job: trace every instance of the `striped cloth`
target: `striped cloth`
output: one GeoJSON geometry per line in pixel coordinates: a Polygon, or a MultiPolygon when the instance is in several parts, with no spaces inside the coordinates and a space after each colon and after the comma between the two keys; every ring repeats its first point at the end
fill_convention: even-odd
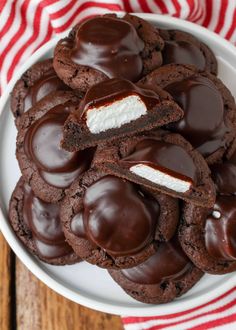
{"type": "Polygon", "coordinates": [[[236,286],[234,288],[220,296],[209,302],[194,308],[181,312],[173,314],[169,314],[164,316],[142,317],[123,317],[123,322],[125,330],[190,330],[205,330],[209,329],[220,330],[236,330],[236,286]]]}
{"type": "MultiPolygon", "coordinates": [[[[236,0],[120,0],[98,0],[94,1],[82,0],[0,0],[0,94],[19,67],[39,47],[54,36],[60,34],[80,21],[95,14],[102,14],[114,11],[158,13],[166,14],[188,20],[204,26],[236,44],[236,0]]],[[[208,303],[186,311],[165,316],[143,317],[123,317],[124,326],[126,330],[155,330],[159,329],[174,330],[192,329],[196,330],[215,329],[236,329],[236,287],[208,303]]]]}

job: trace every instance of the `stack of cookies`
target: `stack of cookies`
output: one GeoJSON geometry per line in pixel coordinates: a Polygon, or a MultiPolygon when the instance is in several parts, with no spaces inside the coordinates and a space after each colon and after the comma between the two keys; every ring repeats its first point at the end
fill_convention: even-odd
{"type": "Polygon", "coordinates": [[[127,14],[121,18],[111,15],[95,17],[75,26],[66,38],[59,41],[54,51],[54,57],[35,64],[27,70],[16,84],[11,96],[11,106],[18,132],[16,147],[16,154],[22,175],[12,195],[9,211],[9,219],[15,233],[29,251],[45,262],[56,265],[77,263],[82,260],[106,269],[114,280],[133,298],[146,303],[162,303],[170,301],[188,291],[205,273],[224,274],[236,270],[236,106],[231,93],[217,76],[217,61],[211,49],[193,36],[182,31],[170,30],[161,30],[142,19],[127,14]]]}

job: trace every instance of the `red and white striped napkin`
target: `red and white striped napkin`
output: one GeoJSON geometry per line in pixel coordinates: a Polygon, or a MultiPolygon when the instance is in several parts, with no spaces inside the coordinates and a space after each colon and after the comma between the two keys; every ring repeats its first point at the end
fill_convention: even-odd
{"type": "MultiPolygon", "coordinates": [[[[94,1],[82,0],[0,0],[0,94],[4,91],[5,87],[19,67],[24,63],[31,54],[43,44],[54,36],[58,35],[87,17],[114,11],[141,12],[166,14],[188,20],[204,26],[236,44],[236,0],[111,0],[98,0],[94,1]]],[[[208,303],[186,311],[165,316],[141,317],[123,317],[124,329],[129,330],[155,330],[159,329],[174,330],[182,330],[189,329],[193,330],[220,329],[236,329],[236,287],[208,303]]]]}

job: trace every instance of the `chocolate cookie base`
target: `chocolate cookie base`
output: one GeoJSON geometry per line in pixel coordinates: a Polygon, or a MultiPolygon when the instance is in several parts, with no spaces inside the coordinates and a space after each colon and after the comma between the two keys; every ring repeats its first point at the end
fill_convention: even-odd
{"type": "MultiPolygon", "coordinates": [[[[60,40],[57,45],[54,52],[54,58],[53,63],[55,70],[60,78],[69,86],[73,89],[78,89],[84,92],[90,87],[95,84],[108,79],[108,77],[102,72],[90,67],[82,65],[79,65],[72,61],[71,57],[71,53],[74,46],[74,41],[76,32],[80,25],[78,23],[71,31],[68,37],[60,40]]],[[[164,43],[157,30],[152,25],[138,17],[126,14],[122,19],[132,24],[136,30],[138,35],[143,41],[145,45],[141,55],[143,62],[143,70],[142,77],[162,64],[162,58],[160,50],[164,47],[164,43]]],[[[112,17],[117,18],[116,14],[108,14],[103,17],[112,17]]]]}
{"type": "Polygon", "coordinates": [[[104,250],[85,238],[79,237],[74,234],[71,229],[71,222],[74,216],[83,209],[83,197],[87,188],[99,179],[107,175],[101,171],[96,171],[91,169],[84,173],[77,181],[73,183],[61,205],[61,218],[64,232],[68,242],[79,257],[80,256],[85,261],[103,268],[116,269],[130,268],[139,264],[155,253],[156,250],[160,241],[166,241],[172,238],[175,232],[179,219],[179,209],[177,200],[159,193],[146,189],[146,191],[154,197],[158,202],[160,206],[160,215],[153,241],[138,253],[134,255],[118,256],[111,256],[104,250]]]}
{"type": "Polygon", "coordinates": [[[122,274],[121,270],[109,270],[109,273],[115,281],[128,295],[141,302],[151,304],[158,304],[165,303],[169,302],[182,295],[188,291],[200,280],[204,273],[193,265],[190,271],[180,280],[173,281],[168,279],[164,280],[160,283],[156,284],[141,284],[135,283],[130,280],[122,274]]]}
{"type": "Polygon", "coordinates": [[[62,200],[65,195],[66,188],[61,188],[53,186],[49,184],[42,178],[36,165],[28,156],[25,151],[24,146],[24,140],[28,130],[35,122],[56,106],[62,104],[66,104],[68,101],[71,102],[71,107],[80,100],[71,92],[65,92],[59,91],[51,94],[47,96],[37,103],[37,105],[29,110],[29,111],[22,115],[22,117],[17,138],[17,143],[16,156],[18,160],[21,171],[25,181],[30,185],[36,196],[45,201],[54,203],[62,200]]]}
{"type": "MultiPolygon", "coordinates": [[[[15,118],[15,124],[18,129],[20,124],[20,119],[24,111],[24,103],[28,93],[30,89],[35,83],[46,75],[50,72],[54,72],[56,76],[53,66],[53,59],[47,59],[36,63],[25,72],[22,76],[17,82],[14,87],[11,94],[11,109],[13,114],[15,118]]],[[[61,81],[61,85],[59,86],[57,90],[69,90],[69,87],[61,81]]]]}
{"type": "Polygon", "coordinates": [[[167,194],[176,198],[180,198],[198,205],[207,206],[212,207],[215,201],[215,188],[213,182],[210,177],[210,171],[203,157],[180,135],[161,130],[155,130],[137,135],[129,139],[116,141],[112,144],[108,144],[99,146],[95,155],[93,162],[94,162],[94,166],[100,168],[107,173],[124,178],[136,183],[157,191],[167,194]],[[183,147],[194,161],[197,169],[197,177],[196,184],[193,184],[189,191],[185,192],[186,193],[177,192],[166,187],[157,184],[133,173],[126,168],[121,166],[119,162],[123,158],[129,155],[134,149],[137,143],[148,138],[168,142],[183,147]]]}
{"type": "Polygon", "coordinates": [[[47,263],[54,265],[65,265],[77,263],[82,260],[71,250],[70,254],[60,257],[50,259],[44,258],[39,254],[32,236],[32,232],[31,231],[23,219],[23,205],[24,193],[23,189],[24,181],[22,176],[16,186],[11,197],[9,208],[9,220],[12,227],[15,233],[19,239],[30,252],[36,256],[41,260],[47,263]]]}
{"type": "Polygon", "coordinates": [[[185,204],[183,208],[182,217],[181,223],[179,229],[179,240],[181,244],[182,248],[191,261],[199,268],[203,271],[207,273],[214,274],[224,274],[232,272],[236,270],[236,261],[218,260],[210,255],[209,254],[206,248],[204,236],[204,232],[205,222],[206,218],[210,211],[210,209],[206,208],[197,207],[191,204],[185,204]]]}

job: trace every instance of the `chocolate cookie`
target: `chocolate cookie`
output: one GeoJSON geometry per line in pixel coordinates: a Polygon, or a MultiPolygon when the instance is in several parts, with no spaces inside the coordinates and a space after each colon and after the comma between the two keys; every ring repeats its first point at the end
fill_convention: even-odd
{"type": "Polygon", "coordinates": [[[152,72],[140,81],[140,87],[148,87],[157,85],[169,92],[184,111],[185,115],[179,122],[169,125],[168,129],[184,136],[206,159],[210,165],[222,159],[235,138],[236,130],[236,108],[233,96],[227,88],[219,79],[207,72],[199,72],[194,67],[185,65],[175,65],[171,64],[162,67],[152,72]]]}
{"type": "Polygon", "coordinates": [[[190,204],[186,204],[183,211],[183,217],[179,232],[179,238],[182,246],[185,252],[197,267],[201,268],[205,272],[216,274],[225,274],[236,270],[236,152],[229,161],[221,164],[217,164],[212,167],[212,174],[216,187],[217,195],[215,204],[212,209],[198,208],[190,204]]]}
{"type": "Polygon", "coordinates": [[[199,281],[203,274],[203,272],[194,266],[184,253],[181,248],[176,236],[171,241],[167,242],[161,242],[155,254],[145,261],[136,267],[120,270],[109,270],[109,272],[112,277],[124,290],[129,295],[140,302],[155,304],[162,303],[166,303],[182,295],[192,288],[194,284],[199,281]]]}
{"type": "Polygon", "coordinates": [[[73,264],[80,261],[80,258],[75,254],[70,246],[66,241],[65,237],[62,230],[60,216],[59,217],[60,205],[58,204],[52,204],[44,202],[35,196],[29,185],[24,182],[22,177],[17,184],[11,198],[9,208],[9,219],[13,229],[17,236],[30,252],[37,256],[38,258],[47,263],[57,265],[73,264]]]}
{"type": "Polygon", "coordinates": [[[170,64],[187,64],[194,65],[198,70],[203,71],[208,71],[216,75],[217,73],[217,61],[215,56],[208,46],[189,33],[178,30],[159,30],[161,36],[165,42],[164,48],[162,52],[163,60],[163,65],[170,64]]]}
{"type": "Polygon", "coordinates": [[[15,123],[18,128],[21,115],[28,110],[44,97],[54,91],[63,90],[69,90],[69,87],[63,83],[56,74],[53,65],[53,59],[48,59],[36,63],[25,72],[15,85],[11,94],[11,109],[13,114],[15,118],[15,123]]]}
{"type": "Polygon", "coordinates": [[[215,190],[214,185],[210,177],[210,171],[203,157],[180,135],[161,130],[146,132],[125,140],[119,140],[113,143],[99,146],[94,158],[94,166],[100,168],[107,173],[121,177],[154,190],[157,190],[166,194],[189,201],[195,204],[205,206],[207,205],[211,207],[214,203],[215,199],[215,190]]]}
{"type": "Polygon", "coordinates": [[[132,267],[142,262],[155,253],[160,241],[167,241],[174,235],[179,219],[179,213],[178,200],[142,187],[128,181],[111,175],[107,175],[101,171],[90,169],[79,178],[71,187],[61,205],[61,216],[64,233],[69,243],[77,254],[80,257],[88,262],[103,268],[107,268],[120,269],[132,267]]]}
{"type": "Polygon", "coordinates": [[[118,18],[115,14],[110,14],[93,18],[75,26],[70,33],[68,37],[59,41],[55,49],[54,56],[54,68],[60,78],[68,85],[72,88],[81,90],[85,92],[91,86],[109,78],[120,77],[134,82],[140,79],[144,75],[150,72],[162,64],[162,58],[160,50],[164,47],[164,43],[158,32],[152,25],[138,17],[127,14],[122,18],[118,18]]]}
{"type": "Polygon", "coordinates": [[[168,123],[179,120],[183,116],[183,112],[180,108],[171,98],[169,94],[157,88],[154,90],[139,88],[134,84],[127,80],[116,78],[107,80],[93,86],[89,89],[78,107],[68,118],[64,126],[64,130],[62,146],[67,150],[72,151],[80,150],[106,142],[112,141],[118,138],[130,136],[138,132],[162,126],[168,123]]]}
{"type": "Polygon", "coordinates": [[[17,147],[16,154],[22,174],[26,182],[30,184],[36,196],[45,201],[54,203],[59,201],[65,196],[65,191],[70,185],[81,173],[89,168],[94,153],[94,149],[89,149],[79,152],[71,153],[62,149],[60,145],[62,137],[64,123],[70,112],[79,101],[78,97],[71,92],[63,92],[57,91],[45,97],[26,113],[22,115],[17,140],[17,147]]]}

